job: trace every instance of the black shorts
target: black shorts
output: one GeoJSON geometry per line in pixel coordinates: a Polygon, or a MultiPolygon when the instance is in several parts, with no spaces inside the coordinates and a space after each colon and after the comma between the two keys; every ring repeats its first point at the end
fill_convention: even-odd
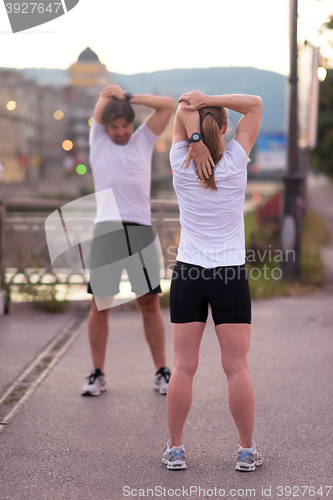
{"type": "Polygon", "coordinates": [[[91,245],[90,262],[90,281],[88,285],[87,292],[96,296],[113,296],[119,294],[119,286],[123,270],[126,269],[132,287],[132,291],[138,295],[153,294],[161,293],[160,280],[160,271],[161,265],[159,253],[153,244],[157,235],[156,231],[152,227],[134,223],[106,222],[97,223],[94,232],[94,237],[91,245]],[[149,253],[145,250],[149,247],[149,253]]]}
{"type": "Polygon", "coordinates": [[[246,269],[245,265],[224,267],[206,268],[177,261],[173,271],[170,293],[170,314],[172,323],[207,322],[209,304],[211,307],[212,315],[215,325],[226,323],[246,323],[251,324],[251,301],[246,269]]]}

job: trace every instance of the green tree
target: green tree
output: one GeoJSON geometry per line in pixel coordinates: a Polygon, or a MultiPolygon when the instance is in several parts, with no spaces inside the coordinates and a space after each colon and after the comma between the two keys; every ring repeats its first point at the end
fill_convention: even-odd
{"type": "MultiPolygon", "coordinates": [[[[317,146],[312,155],[312,166],[317,170],[333,178],[333,69],[329,69],[325,81],[320,84],[319,106],[318,125],[318,133],[317,146]]],[[[325,35],[326,41],[325,45],[333,47],[333,44],[331,40],[333,32],[333,14],[329,16],[328,21],[324,23],[320,32],[325,35]]],[[[326,58],[325,61],[326,66],[330,66],[333,61],[326,58]]]]}
{"type": "Polygon", "coordinates": [[[333,178],[333,69],[327,71],[327,75],[325,81],[320,84],[319,108],[318,123],[318,135],[317,146],[312,155],[312,166],[317,170],[333,178]]]}

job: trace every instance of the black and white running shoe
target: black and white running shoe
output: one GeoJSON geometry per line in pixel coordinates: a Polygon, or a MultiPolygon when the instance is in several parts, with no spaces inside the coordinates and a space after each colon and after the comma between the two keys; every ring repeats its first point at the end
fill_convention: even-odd
{"type": "Polygon", "coordinates": [[[105,375],[101,372],[99,368],[92,371],[90,376],[87,377],[88,381],[88,383],[83,386],[82,391],[82,395],[85,396],[98,396],[102,393],[101,392],[106,390],[106,384],[105,375]]]}
{"type": "Polygon", "coordinates": [[[170,379],[171,373],[168,367],[162,367],[156,372],[155,377],[154,386],[154,390],[159,391],[159,394],[164,395],[166,395],[167,391],[168,384],[170,379]]]}

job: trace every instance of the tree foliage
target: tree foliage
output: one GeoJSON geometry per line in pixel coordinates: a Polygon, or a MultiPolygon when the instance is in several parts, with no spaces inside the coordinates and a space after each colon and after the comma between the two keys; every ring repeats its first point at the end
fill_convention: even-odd
{"type": "MultiPolygon", "coordinates": [[[[317,170],[333,178],[333,69],[329,69],[326,78],[320,85],[319,104],[318,127],[317,147],[312,154],[312,166],[317,170]]],[[[333,32],[333,14],[331,14],[327,22],[323,24],[323,30],[327,32],[333,32]]],[[[328,43],[332,46],[332,41],[328,43]]]]}
{"type": "Polygon", "coordinates": [[[326,29],[333,30],[333,14],[329,16],[329,20],[323,25],[326,29]]]}
{"type": "Polygon", "coordinates": [[[328,71],[325,81],[320,84],[319,108],[318,123],[318,135],[317,146],[312,155],[312,166],[317,170],[333,178],[333,69],[328,71]]]}

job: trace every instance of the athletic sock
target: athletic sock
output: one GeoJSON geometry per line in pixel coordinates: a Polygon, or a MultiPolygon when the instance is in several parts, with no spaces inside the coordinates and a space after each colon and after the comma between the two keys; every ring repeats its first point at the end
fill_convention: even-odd
{"type": "Polygon", "coordinates": [[[184,449],[183,445],[182,445],[178,447],[175,446],[171,448],[169,446],[169,440],[168,442],[168,446],[167,444],[168,451],[174,450],[177,451],[182,451],[184,449]]]}
{"type": "Polygon", "coordinates": [[[255,452],[255,443],[253,440],[253,447],[251,448],[244,448],[240,446],[240,449],[245,452],[248,453],[248,452],[253,453],[255,452]]]}

